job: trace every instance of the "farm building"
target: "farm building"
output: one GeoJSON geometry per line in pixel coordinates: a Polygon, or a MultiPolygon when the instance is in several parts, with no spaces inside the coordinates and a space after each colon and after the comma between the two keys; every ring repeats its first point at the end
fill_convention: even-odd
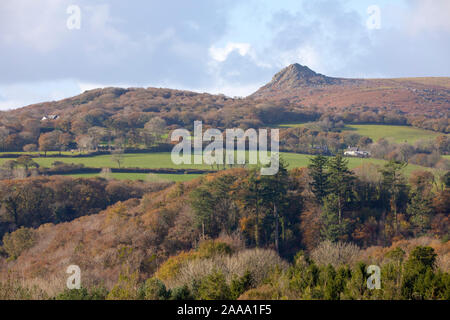
{"type": "Polygon", "coordinates": [[[46,120],[55,120],[59,118],[59,116],[57,115],[46,115],[42,117],[41,120],[41,121],[46,120]]]}
{"type": "Polygon", "coordinates": [[[344,152],[344,156],[362,157],[369,157],[370,155],[371,154],[367,151],[359,150],[359,148],[357,147],[350,147],[344,152]]]}

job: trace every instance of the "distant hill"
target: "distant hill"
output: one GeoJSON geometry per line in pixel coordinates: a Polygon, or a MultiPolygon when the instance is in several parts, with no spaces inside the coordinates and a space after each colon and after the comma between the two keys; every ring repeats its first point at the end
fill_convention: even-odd
{"type": "Polygon", "coordinates": [[[450,133],[450,78],[355,79],[336,78],[317,73],[306,66],[293,64],[276,73],[270,82],[246,98],[231,98],[223,95],[162,88],[107,88],[90,90],[63,100],[39,103],[8,111],[0,112],[0,151],[11,151],[34,150],[50,141],[54,150],[72,148],[80,142],[92,139],[93,143],[110,141],[118,138],[130,146],[143,145],[145,138],[144,129],[151,119],[166,124],[166,129],[170,130],[178,127],[191,128],[195,120],[202,120],[205,126],[223,129],[235,127],[248,128],[259,128],[282,123],[294,123],[324,120],[335,123],[408,125],[444,133],[450,133]],[[55,130],[55,135],[44,135],[55,130]]]}
{"type": "Polygon", "coordinates": [[[279,71],[269,83],[248,97],[259,100],[279,100],[286,99],[293,103],[317,107],[325,110],[330,108],[356,110],[366,108],[391,111],[391,110],[411,115],[421,115],[431,117],[447,117],[450,110],[450,77],[403,78],[389,79],[351,79],[330,77],[317,73],[305,66],[298,64],[293,64],[279,71]]]}

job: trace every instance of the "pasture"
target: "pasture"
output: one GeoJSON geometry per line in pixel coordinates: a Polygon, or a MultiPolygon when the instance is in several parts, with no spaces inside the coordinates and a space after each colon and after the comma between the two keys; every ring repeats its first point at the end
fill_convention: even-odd
{"type": "MultiPolygon", "coordinates": [[[[157,174],[149,173],[151,174],[141,173],[111,173],[109,176],[110,178],[120,180],[141,180],[155,182],[165,181],[182,182],[192,180],[201,176],[201,174],[157,174]]],[[[68,176],[82,178],[86,178],[101,177],[101,174],[72,174],[68,176]]]]}
{"type": "MultiPolygon", "coordinates": [[[[172,162],[170,152],[165,152],[161,153],[154,153],[124,154],[121,168],[152,168],[199,169],[205,169],[209,170],[213,169],[211,165],[203,164],[187,164],[177,165],[172,162]]],[[[85,167],[108,168],[118,168],[118,164],[112,160],[111,155],[100,155],[99,156],[72,158],[74,157],[42,157],[32,158],[42,167],[51,167],[53,162],[60,161],[65,163],[84,164],[85,167]]],[[[289,169],[300,167],[306,167],[312,155],[280,152],[281,158],[287,162],[289,169]]],[[[347,158],[351,169],[362,165],[366,163],[371,163],[378,166],[383,166],[386,162],[385,160],[369,158],[347,158]]],[[[112,177],[120,179],[145,179],[148,174],[142,173],[112,173],[112,177]]],[[[173,181],[185,181],[190,179],[195,174],[156,174],[165,179],[173,181]]],[[[409,164],[405,169],[405,173],[408,175],[415,170],[431,170],[433,169],[423,167],[416,165],[409,164]]],[[[4,158],[0,158],[0,165],[11,159],[4,158]]],[[[76,175],[79,176],[94,176],[98,174],[76,175]]],[[[246,154],[248,158],[248,151],[246,154]]]]}
{"type": "Polygon", "coordinates": [[[362,136],[366,136],[371,138],[375,142],[382,138],[384,138],[391,142],[400,143],[406,143],[413,144],[419,140],[431,140],[442,134],[437,132],[422,129],[409,126],[383,125],[346,125],[343,131],[351,131],[356,133],[362,136]]]}
{"type": "MultiPolygon", "coordinates": [[[[443,133],[441,133],[422,129],[410,126],[392,125],[360,124],[348,124],[341,130],[343,131],[353,132],[363,136],[369,137],[375,142],[382,138],[384,138],[391,142],[400,143],[406,143],[413,144],[419,140],[432,140],[443,133]]],[[[316,122],[301,122],[299,123],[285,123],[272,126],[275,128],[291,128],[310,127],[319,130],[321,130],[314,125],[316,122]]]]}

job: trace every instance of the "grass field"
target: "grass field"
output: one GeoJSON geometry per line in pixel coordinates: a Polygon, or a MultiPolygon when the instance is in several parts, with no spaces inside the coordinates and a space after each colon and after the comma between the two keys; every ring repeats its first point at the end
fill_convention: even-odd
{"type": "Polygon", "coordinates": [[[352,131],[361,135],[370,137],[374,142],[382,138],[385,138],[390,141],[398,143],[410,143],[412,144],[417,141],[422,139],[429,140],[434,139],[443,133],[436,132],[408,126],[380,125],[346,125],[344,130],[352,131]]]}
{"type": "Polygon", "coordinates": [[[309,122],[304,122],[300,123],[285,123],[272,126],[275,128],[290,128],[303,127],[309,122]]]}
{"type": "MultiPolygon", "coordinates": [[[[352,131],[362,136],[368,136],[374,141],[384,138],[392,142],[399,143],[408,143],[412,144],[418,140],[424,139],[425,140],[431,140],[442,134],[437,132],[422,129],[409,126],[387,125],[346,125],[343,131],[352,131]]],[[[285,123],[273,126],[279,128],[291,128],[308,126],[308,123],[285,123]]]]}
{"type": "MultiPolygon", "coordinates": [[[[166,153],[130,154],[124,154],[124,160],[120,167],[126,167],[130,168],[134,167],[143,168],[155,168],[208,169],[212,169],[210,165],[203,164],[199,165],[194,164],[176,165],[171,161],[171,153],[167,152],[166,153]]],[[[48,158],[42,157],[33,159],[42,167],[51,167],[52,162],[59,161],[67,163],[83,164],[87,167],[95,167],[102,168],[106,167],[113,168],[118,168],[117,163],[113,162],[110,155],[101,155],[92,157],[76,158],[54,157],[48,158]]],[[[309,164],[310,155],[290,153],[280,153],[281,157],[287,162],[290,169],[298,167],[305,167],[309,164]]],[[[378,159],[366,158],[348,158],[350,168],[354,168],[366,163],[371,163],[382,166],[386,161],[378,159]]],[[[123,173],[113,173],[119,178],[140,179],[144,179],[147,174],[123,173]]],[[[178,179],[188,179],[189,177],[180,178],[183,176],[194,176],[192,175],[178,175],[168,174],[166,178],[175,181],[183,181],[178,179]]],[[[405,169],[406,174],[418,169],[432,170],[430,169],[415,165],[408,165],[405,169]]],[[[11,159],[0,158],[0,165],[11,159]]]]}
{"type": "MultiPolygon", "coordinates": [[[[197,178],[201,176],[201,174],[156,174],[134,173],[111,173],[110,176],[111,178],[121,180],[133,180],[156,181],[172,181],[176,182],[181,181],[179,182],[188,181],[197,178]]],[[[72,174],[72,177],[87,178],[98,177],[102,175],[98,174],[72,174]]]]}

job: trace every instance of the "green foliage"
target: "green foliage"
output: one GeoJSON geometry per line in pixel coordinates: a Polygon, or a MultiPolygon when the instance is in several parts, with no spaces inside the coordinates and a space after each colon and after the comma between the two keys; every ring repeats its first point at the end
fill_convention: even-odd
{"type": "Polygon", "coordinates": [[[119,277],[117,282],[106,297],[107,300],[133,300],[142,299],[142,290],[140,290],[140,286],[138,280],[138,273],[136,272],[131,273],[127,270],[120,273],[119,277]]]}
{"type": "Polygon", "coordinates": [[[338,223],[341,224],[343,217],[343,213],[347,208],[348,204],[352,202],[353,198],[353,184],[355,178],[353,174],[348,168],[348,160],[342,157],[339,153],[338,155],[330,159],[328,163],[329,171],[328,182],[329,188],[329,192],[335,196],[335,200],[338,214],[338,223]]]}
{"type": "Polygon", "coordinates": [[[323,200],[328,193],[329,187],[328,178],[329,174],[326,170],[328,163],[327,157],[320,155],[318,155],[310,159],[310,164],[307,166],[310,171],[310,175],[312,179],[311,186],[312,190],[315,195],[317,200],[322,204],[323,200]]]}
{"type": "Polygon", "coordinates": [[[407,165],[407,163],[399,161],[392,160],[387,163],[380,171],[382,175],[382,185],[384,193],[384,206],[392,212],[393,212],[395,221],[395,231],[398,232],[398,220],[397,215],[400,209],[406,205],[407,195],[407,189],[404,174],[403,176],[402,171],[407,165]]]}
{"type": "Polygon", "coordinates": [[[225,175],[219,177],[213,181],[206,184],[194,190],[190,195],[191,205],[195,213],[195,219],[197,228],[202,232],[203,236],[207,235],[213,237],[217,237],[221,230],[230,232],[237,224],[236,215],[234,213],[235,209],[232,205],[231,197],[230,196],[231,186],[234,182],[236,178],[230,175],[225,175]]]}
{"type": "Polygon", "coordinates": [[[242,277],[238,277],[236,276],[231,280],[230,289],[231,295],[231,299],[236,299],[247,290],[251,289],[252,285],[252,276],[250,272],[246,271],[242,277]]]}
{"type": "Polygon", "coordinates": [[[204,258],[209,258],[213,257],[217,255],[230,255],[233,253],[233,249],[227,244],[223,242],[217,241],[207,240],[209,241],[204,241],[200,243],[199,247],[197,250],[199,257],[204,258]]]}
{"type": "Polygon", "coordinates": [[[231,290],[227,283],[224,275],[220,272],[214,272],[204,278],[199,285],[198,292],[198,298],[202,300],[227,300],[232,298],[231,290]]]}
{"type": "Polygon", "coordinates": [[[450,188],[450,171],[447,171],[443,178],[442,177],[443,182],[447,188],[450,188]]]}
{"type": "Polygon", "coordinates": [[[424,195],[419,192],[415,192],[411,198],[409,203],[407,207],[407,212],[414,227],[414,233],[418,236],[423,234],[427,232],[430,228],[431,221],[431,217],[433,210],[432,205],[432,201],[431,197],[424,195]]]}
{"type": "Polygon", "coordinates": [[[171,290],[171,294],[170,299],[173,300],[194,300],[194,298],[192,294],[187,285],[183,285],[185,286],[177,287],[171,290]]]}
{"type": "Polygon", "coordinates": [[[436,255],[431,247],[416,247],[410,254],[409,260],[403,263],[404,251],[398,248],[392,250],[385,255],[386,260],[381,269],[381,289],[369,289],[367,283],[369,275],[367,271],[368,265],[360,262],[350,268],[349,266],[341,266],[336,269],[332,266],[317,266],[314,261],[310,260],[302,253],[297,254],[294,264],[285,272],[278,275],[266,285],[244,294],[243,297],[248,297],[264,288],[264,292],[276,292],[281,297],[286,297],[290,299],[325,299],[329,300],[348,299],[386,299],[390,300],[407,299],[448,299],[450,292],[450,279],[449,274],[440,270],[434,270],[436,255]]]}
{"type": "Polygon", "coordinates": [[[339,220],[339,199],[337,195],[333,194],[329,194],[325,199],[322,213],[321,217],[322,221],[321,237],[322,235],[323,240],[329,240],[334,242],[342,238],[348,231],[348,224],[346,219],[339,220]]]}
{"type": "Polygon", "coordinates": [[[141,296],[146,300],[166,300],[171,296],[171,292],[167,290],[165,284],[160,280],[156,278],[150,278],[145,281],[144,285],[140,288],[141,292],[140,292],[139,296],[141,296]]]}
{"type": "Polygon", "coordinates": [[[434,249],[430,247],[426,247],[418,246],[411,252],[408,260],[406,263],[406,268],[416,269],[420,272],[422,272],[429,268],[432,269],[435,267],[435,263],[437,255],[434,250],[434,249]]]}
{"type": "Polygon", "coordinates": [[[83,287],[79,289],[66,289],[55,297],[56,300],[105,300],[108,295],[107,289],[103,287],[95,287],[88,289],[83,287]]]}
{"type": "Polygon", "coordinates": [[[35,232],[33,229],[21,227],[17,230],[11,233],[5,234],[3,238],[3,249],[8,255],[11,259],[15,259],[25,250],[32,247],[35,242],[35,232]]]}

